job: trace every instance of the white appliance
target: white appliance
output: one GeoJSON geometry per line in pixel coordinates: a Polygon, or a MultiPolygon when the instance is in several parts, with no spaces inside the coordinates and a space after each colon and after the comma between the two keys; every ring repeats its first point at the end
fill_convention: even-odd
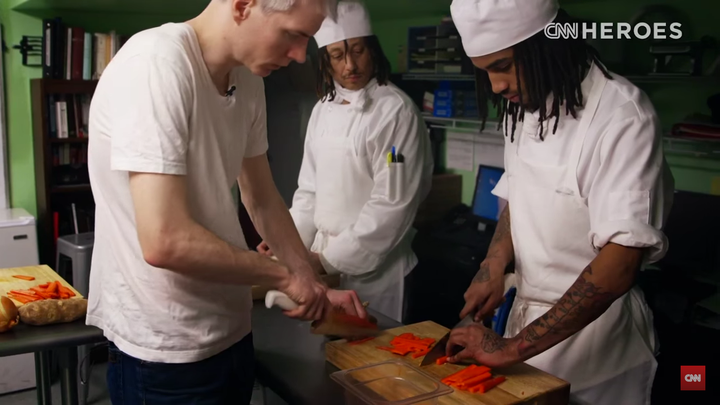
{"type": "MultiPolygon", "coordinates": [[[[9,268],[35,265],[39,264],[35,220],[29,213],[22,209],[0,209],[0,268],[9,268]]],[[[32,353],[0,358],[0,394],[36,387],[34,356],[32,353]]]]}

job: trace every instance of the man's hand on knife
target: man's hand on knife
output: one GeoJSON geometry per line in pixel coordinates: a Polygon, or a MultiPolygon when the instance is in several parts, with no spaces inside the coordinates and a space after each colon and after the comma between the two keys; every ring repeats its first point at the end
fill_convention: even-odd
{"type": "Polygon", "coordinates": [[[446,348],[446,352],[449,362],[454,363],[469,359],[473,360],[489,367],[502,367],[511,365],[520,361],[517,349],[517,344],[512,344],[513,340],[504,338],[500,336],[490,329],[479,323],[475,323],[468,326],[457,328],[452,330],[446,348]]]}
{"type": "Polygon", "coordinates": [[[357,316],[364,319],[367,318],[367,312],[360,300],[356,292],[352,290],[337,290],[329,289],[327,292],[327,296],[332,306],[333,307],[342,309],[346,314],[357,316]]]}

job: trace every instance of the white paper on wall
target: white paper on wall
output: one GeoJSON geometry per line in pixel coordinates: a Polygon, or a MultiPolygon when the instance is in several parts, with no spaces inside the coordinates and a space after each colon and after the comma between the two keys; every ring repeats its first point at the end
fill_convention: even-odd
{"type": "Polygon", "coordinates": [[[460,170],[473,171],[475,167],[474,162],[474,139],[477,135],[470,133],[447,131],[446,136],[447,143],[446,146],[446,164],[447,168],[460,170]]]}

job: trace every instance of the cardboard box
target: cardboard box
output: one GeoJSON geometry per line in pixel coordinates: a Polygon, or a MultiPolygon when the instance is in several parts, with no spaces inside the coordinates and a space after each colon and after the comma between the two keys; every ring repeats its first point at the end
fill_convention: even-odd
{"type": "Polygon", "coordinates": [[[419,227],[441,220],[452,209],[461,204],[462,198],[462,176],[458,174],[445,173],[433,175],[432,186],[429,194],[420,206],[417,213],[414,226],[419,227]]]}

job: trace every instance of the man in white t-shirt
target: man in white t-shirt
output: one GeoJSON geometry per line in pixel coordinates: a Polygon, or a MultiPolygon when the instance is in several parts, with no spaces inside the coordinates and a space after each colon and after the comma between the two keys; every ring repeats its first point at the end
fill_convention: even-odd
{"type": "Polygon", "coordinates": [[[110,394],[114,404],[249,403],[253,381],[253,350],[250,317],[252,285],[265,285],[286,293],[301,306],[286,315],[302,319],[319,319],[330,305],[343,305],[349,312],[366,316],[354,292],[329,291],[317,276],[288,211],[273,182],[267,161],[266,110],[262,77],[293,61],[304,62],[307,44],[335,3],[331,0],[213,0],[199,16],[187,22],[167,24],[135,34],[117,54],[102,75],[93,98],[90,113],[89,171],[97,212],[87,323],[101,328],[111,343],[108,376],[110,394]],[[242,199],[262,237],[276,246],[277,262],[247,249],[231,193],[235,180],[240,184],[242,199]]]}

